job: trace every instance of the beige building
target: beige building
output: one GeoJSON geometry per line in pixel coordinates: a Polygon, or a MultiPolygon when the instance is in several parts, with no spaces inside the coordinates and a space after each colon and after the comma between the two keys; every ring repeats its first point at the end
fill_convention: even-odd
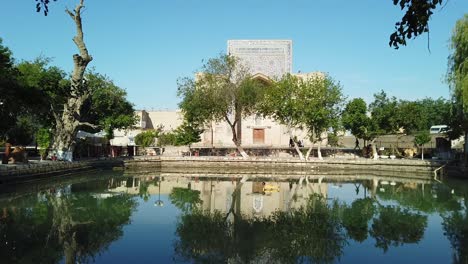
{"type": "Polygon", "coordinates": [[[175,129],[182,124],[183,118],[182,114],[179,110],[173,111],[150,111],[140,110],[135,113],[138,117],[138,121],[135,128],[131,130],[114,130],[114,138],[110,141],[111,145],[116,146],[135,146],[134,139],[136,135],[145,130],[155,129],[162,126],[162,130],[167,132],[175,129]]]}
{"type": "MultiPolygon", "coordinates": [[[[254,77],[266,81],[273,81],[279,79],[286,74],[291,74],[300,78],[308,79],[324,75],[320,72],[300,73],[292,73],[292,40],[229,40],[227,50],[228,54],[238,57],[247,67],[254,77]]],[[[248,148],[264,148],[262,147],[276,148],[289,147],[291,134],[304,144],[304,146],[310,146],[306,131],[298,130],[289,131],[287,127],[279,124],[273,120],[256,115],[248,117],[241,120],[241,138],[242,146],[248,148]]],[[[155,129],[161,125],[166,132],[175,129],[182,123],[183,118],[181,111],[148,111],[142,110],[136,112],[139,117],[138,129],[131,131],[115,131],[115,138],[110,144],[122,146],[129,145],[134,145],[133,139],[140,131],[148,129],[155,129]]],[[[208,124],[201,136],[201,142],[192,145],[195,147],[236,147],[232,140],[232,134],[230,126],[225,122],[213,122],[208,124]]],[[[326,145],[326,131],[322,137],[325,138],[321,145],[326,145]]]]}

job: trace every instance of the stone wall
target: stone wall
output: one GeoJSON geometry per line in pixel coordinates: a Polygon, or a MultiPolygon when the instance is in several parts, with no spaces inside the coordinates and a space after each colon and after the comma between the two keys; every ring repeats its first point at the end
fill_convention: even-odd
{"type": "Polygon", "coordinates": [[[439,161],[403,160],[388,160],[354,159],[331,159],[307,161],[301,161],[297,159],[263,158],[245,160],[241,158],[232,157],[161,157],[158,159],[147,159],[143,160],[135,159],[125,161],[125,168],[143,169],[150,164],[154,167],[160,166],[162,171],[183,172],[189,173],[200,172],[225,174],[238,173],[293,173],[300,172],[309,175],[328,175],[332,174],[349,175],[398,175],[402,174],[411,175],[420,175],[424,177],[432,177],[435,169],[445,164],[439,161]]]}
{"type": "Polygon", "coordinates": [[[83,171],[98,169],[106,169],[118,167],[123,167],[123,159],[101,159],[99,160],[78,161],[72,162],[54,161],[36,162],[32,162],[25,164],[20,164],[0,165],[0,185],[20,182],[24,182],[42,179],[60,175],[68,174],[83,171]]]}

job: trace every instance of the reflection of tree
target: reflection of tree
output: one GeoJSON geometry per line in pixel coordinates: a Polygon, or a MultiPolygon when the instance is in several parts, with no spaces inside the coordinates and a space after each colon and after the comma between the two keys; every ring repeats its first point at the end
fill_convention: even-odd
{"type": "Polygon", "coordinates": [[[79,195],[50,196],[48,200],[52,204],[53,215],[52,229],[56,234],[59,243],[63,245],[64,252],[67,263],[85,262],[88,257],[92,257],[101,250],[106,249],[109,244],[121,236],[122,232],[121,228],[128,223],[135,203],[129,196],[121,195],[114,196],[103,199],[97,199],[87,194],[77,194],[79,195]]]}
{"type": "Polygon", "coordinates": [[[200,204],[203,202],[200,198],[200,191],[194,190],[189,189],[191,188],[184,188],[176,187],[174,188],[173,188],[169,196],[169,198],[172,204],[173,204],[177,207],[184,212],[188,212],[192,210],[195,206],[200,204]]]}
{"type": "Polygon", "coordinates": [[[0,221],[0,236],[2,243],[0,243],[0,262],[5,263],[57,263],[62,257],[61,247],[56,243],[47,243],[45,239],[48,235],[51,225],[50,211],[46,201],[33,201],[30,196],[25,204],[29,204],[29,207],[4,207],[0,221]]]}
{"type": "Polygon", "coordinates": [[[451,244],[454,251],[453,256],[453,263],[468,263],[468,186],[465,182],[459,183],[454,181],[454,182],[449,183],[454,189],[454,193],[456,193],[462,197],[461,201],[461,205],[459,210],[454,210],[453,212],[441,215],[444,221],[442,224],[445,234],[449,240],[451,244]]]}
{"type": "MultiPolygon", "coordinates": [[[[66,263],[87,262],[88,258],[92,258],[99,252],[106,249],[110,243],[122,235],[122,227],[130,222],[130,217],[136,205],[136,201],[127,195],[103,196],[86,192],[82,186],[81,191],[74,193],[72,188],[65,187],[37,195],[32,195],[20,198],[14,203],[18,208],[6,208],[6,213],[0,221],[0,238],[8,237],[7,246],[0,246],[1,261],[7,263],[57,263],[64,257],[66,263]]],[[[108,182],[98,182],[97,185],[102,184],[101,193],[106,187],[108,182]]]]}
{"type": "Polygon", "coordinates": [[[447,186],[440,184],[429,184],[425,185],[413,185],[417,188],[410,188],[402,185],[388,187],[385,192],[379,192],[378,195],[381,200],[395,200],[402,206],[428,213],[432,213],[436,212],[441,213],[454,210],[458,210],[461,208],[459,204],[450,192],[450,190],[447,186]]]}
{"type": "Polygon", "coordinates": [[[405,243],[416,243],[420,241],[424,234],[425,229],[427,226],[427,217],[417,213],[410,212],[409,210],[394,206],[379,206],[379,214],[377,218],[374,218],[370,232],[370,235],[375,238],[376,242],[375,246],[384,250],[387,251],[390,246],[399,246],[405,243]]]}
{"type": "Polygon", "coordinates": [[[148,201],[150,196],[148,188],[149,186],[149,182],[145,181],[140,181],[139,184],[139,194],[140,198],[142,198],[145,202],[148,201]]]}
{"type": "Polygon", "coordinates": [[[374,215],[375,211],[375,207],[372,199],[368,198],[363,199],[358,199],[353,202],[351,206],[344,209],[342,217],[344,226],[347,231],[349,237],[356,241],[361,242],[368,238],[368,223],[374,215]]]}
{"type": "Polygon", "coordinates": [[[272,251],[272,255],[282,263],[310,262],[315,263],[331,263],[338,257],[342,255],[342,250],[346,242],[345,237],[340,220],[338,216],[339,206],[336,202],[332,205],[328,205],[323,197],[319,196],[311,196],[306,206],[298,210],[293,210],[289,212],[276,212],[268,219],[270,227],[269,231],[273,235],[269,245],[272,251]]]}
{"type": "Polygon", "coordinates": [[[468,212],[464,212],[456,211],[448,216],[444,216],[443,228],[452,246],[455,251],[453,255],[453,263],[468,263],[468,212]]]}
{"type": "MultiPolygon", "coordinates": [[[[234,215],[233,222],[229,220],[219,212],[211,213],[207,211],[196,210],[182,215],[177,227],[178,239],[175,243],[175,252],[185,260],[197,263],[223,263],[229,261],[248,263],[264,262],[273,263],[305,262],[309,261],[316,262],[331,262],[342,254],[342,249],[346,242],[338,216],[338,204],[327,205],[326,200],[320,197],[312,197],[306,207],[287,212],[276,211],[272,216],[261,218],[248,218],[230,211],[234,215]]],[[[235,207],[237,203],[233,202],[231,209],[235,207]]]]}
{"type": "Polygon", "coordinates": [[[177,226],[176,232],[179,238],[175,243],[175,253],[187,260],[191,260],[197,263],[223,263],[231,253],[227,252],[232,249],[228,247],[230,239],[228,230],[229,230],[228,223],[224,221],[224,217],[219,212],[211,213],[198,210],[193,210],[191,213],[182,215],[177,226]]]}

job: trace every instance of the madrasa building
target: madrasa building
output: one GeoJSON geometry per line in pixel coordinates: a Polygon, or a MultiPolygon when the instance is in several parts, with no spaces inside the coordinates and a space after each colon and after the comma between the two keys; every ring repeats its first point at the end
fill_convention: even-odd
{"type": "MultiPolygon", "coordinates": [[[[293,45],[292,40],[228,40],[227,45],[227,53],[238,58],[247,67],[254,78],[269,82],[281,79],[286,74],[290,74],[305,79],[314,77],[324,74],[319,72],[301,73],[293,73],[292,66],[293,45]]],[[[290,139],[290,133],[287,127],[279,124],[273,120],[268,118],[264,118],[259,115],[253,115],[242,119],[237,128],[240,132],[241,143],[244,148],[285,148],[289,147],[290,139]]],[[[162,124],[166,132],[175,129],[182,123],[183,119],[181,111],[151,111],[141,110],[137,112],[139,119],[138,129],[130,131],[115,131],[115,137],[110,144],[117,146],[130,146],[134,145],[134,136],[144,130],[153,129],[162,124]]],[[[232,134],[230,126],[225,122],[211,122],[205,129],[201,137],[201,141],[192,145],[192,147],[207,148],[227,148],[236,147],[232,140],[232,134]]],[[[298,140],[303,142],[305,146],[311,146],[305,131],[299,130],[295,130],[291,132],[298,140]]],[[[326,144],[326,140],[321,144],[326,144]]]]}

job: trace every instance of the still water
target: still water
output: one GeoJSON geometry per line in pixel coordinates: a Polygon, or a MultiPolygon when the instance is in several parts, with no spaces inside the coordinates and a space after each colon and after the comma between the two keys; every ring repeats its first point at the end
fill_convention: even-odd
{"type": "Polygon", "coordinates": [[[213,176],[154,173],[141,176],[126,172],[102,172],[45,182],[0,189],[0,263],[241,263],[468,263],[468,182],[447,180],[441,183],[423,179],[374,177],[344,178],[337,176],[262,178],[252,175],[241,180],[242,176],[213,176]]]}

